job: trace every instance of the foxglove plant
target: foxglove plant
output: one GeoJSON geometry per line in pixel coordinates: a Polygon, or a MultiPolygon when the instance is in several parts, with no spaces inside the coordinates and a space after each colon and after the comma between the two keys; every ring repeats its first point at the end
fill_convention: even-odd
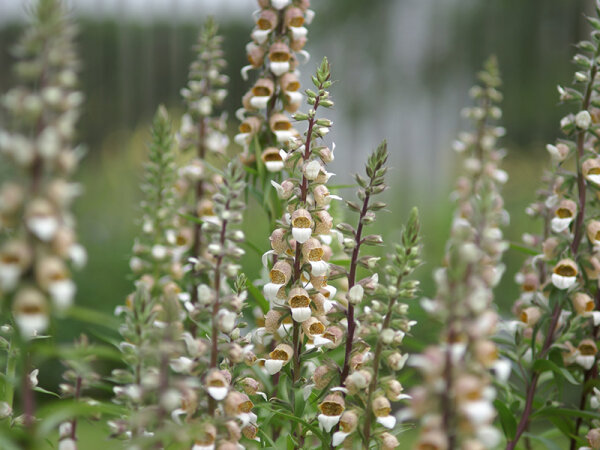
{"type": "Polygon", "coordinates": [[[258,0],[260,9],[254,13],[256,25],[251,34],[252,40],[246,47],[249,64],[242,69],[242,77],[247,80],[249,71],[254,70],[259,72],[252,88],[242,98],[243,107],[236,114],[240,121],[239,132],[235,137],[235,142],[245,148],[241,156],[249,166],[247,170],[255,176],[261,197],[258,202],[264,205],[272,224],[282,215],[281,205],[268,185],[270,180],[280,182],[281,178],[279,174],[284,168],[284,153],[281,149],[287,149],[289,140],[301,137],[287,114],[296,112],[302,103],[303,97],[300,88],[298,65],[301,59],[307,62],[309,55],[304,49],[307,39],[307,29],[304,25],[309,25],[314,16],[309,0],[258,0]]]}
{"type": "MultiPolygon", "coordinates": [[[[224,155],[229,142],[226,132],[226,113],[217,115],[217,109],[221,107],[227,93],[226,88],[228,77],[221,73],[226,65],[221,47],[223,38],[218,34],[218,27],[215,21],[209,18],[205,23],[200,33],[197,44],[194,48],[196,56],[190,67],[188,85],[181,91],[186,107],[186,112],[183,116],[178,141],[180,151],[184,154],[190,153],[194,156],[179,170],[179,179],[177,183],[177,189],[180,196],[185,199],[182,212],[196,219],[190,224],[184,221],[177,234],[176,239],[181,250],[182,256],[198,258],[207,249],[202,237],[202,220],[210,220],[214,215],[214,209],[211,199],[215,189],[210,178],[210,173],[205,166],[205,160],[214,155],[224,155]]],[[[198,302],[198,282],[197,275],[192,272],[191,286],[186,291],[190,292],[192,304],[198,302]]]]}
{"type": "Polygon", "coordinates": [[[180,345],[183,314],[178,295],[180,290],[174,279],[173,267],[176,262],[176,243],[169,238],[176,229],[175,166],[173,141],[170,120],[164,107],[160,107],[154,117],[148,163],[145,168],[145,177],[142,187],[144,198],[141,204],[142,214],[140,235],[134,246],[134,254],[129,263],[136,277],[136,290],[126,299],[126,305],[117,307],[116,313],[125,317],[120,330],[124,340],[119,346],[127,366],[127,370],[117,369],[113,373],[115,401],[126,406],[127,416],[112,422],[113,435],[131,439],[150,437],[163,426],[162,422],[179,406],[181,395],[176,387],[171,372],[176,372],[178,359],[183,352],[180,345]]]}
{"type": "MultiPolygon", "coordinates": [[[[514,431],[509,437],[507,449],[514,449],[529,427],[534,415],[534,404],[541,390],[550,383],[543,373],[551,369],[560,380],[566,379],[582,386],[577,409],[562,408],[562,412],[571,411],[575,421],[560,429],[570,438],[570,449],[586,443],[581,427],[586,427],[588,444],[593,448],[598,448],[597,428],[600,423],[587,413],[588,408],[596,409],[594,393],[589,387],[598,376],[597,359],[597,341],[600,322],[600,296],[597,283],[600,266],[597,250],[599,224],[597,191],[600,166],[597,150],[597,109],[600,104],[597,95],[598,57],[600,53],[600,22],[597,17],[589,17],[593,29],[590,41],[579,42],[579,52],[573,60],[577,68],[575,75],[576,88],[559,87],[560,100],[565,103],[576,105],[577,111],[564,117],[560,124],[565,137],[547,147],[553,162],[551,171],[547,176],[548,189],[540,191],[540,200],[529,207],[527,213],[543,219],[543,232],[538,235],[525,235],[526,243],[534,246],[534,257],[527,259],[517,278],[523,292],[513,308],[518,319],[508,323],[508,328],[514,332],[514,339],[506,349],[524,362],[520,366],[520,378],[507,393],[507,398],[512,399],[511,393],[522,392],[523,400],[513,403],[518,405],[519,421],[506,419],[514,431]],[[571,170],[567,164],[574,159],[575,171],[571,170]]],[[[535,415],[543,419],[553,412],[551,408],[535,415]]],[[[600,16],[600,7],[595,13],[600,16]]]]}
{"type": "MultiPolygon", "coordinates": [[[[264,255],[263,262],[267,263],[269,255],[274,255],[269,274],[270,281],[264,287],[264,295],[270,307],[264,318],[264,328],[259,329],[255,335],[262,344],[269,339],[273,342],[272,349],[263,360],[265,371],[270,375],[275,375],[286,369],[282,376],[287,378],[291,392],[277,394],[289,397],[293,405],[302,402],[294,397],[294,390],[302,390],[303,372],[307,366],[302,356],[322,347],[334,348],[340,345],[343,331],[328,315],[336,306],[333,300],[336,293],[336,288],[327,283],[328,276],[332,275],[328,261],[331,255],[329,244],[333,221],[328,211],[332,196],[325,185],[330,176],[324,165],[328,160],[318,142],[329,130],[331,123],[328,119],[316,118],[320,106],[329,107],[333,105],[327,90],[331,85],[329,63],[324,58],[313,80],[317,92],[307,90],[307,101],[311,108],[307,114],[296,113],[295,120],[307,122],[305,138],[294,141],[283,159],[291,176],[280,185],[274,184],[280,198],[286,201],[286,212],[270,237],[272,250],[264,255]]],[[[293,429],[295,445],[303,445],[305,437],[301,422],[293,429]]],[[[301,419],[304,411],[300,408],[294,411],[301,419]]],[[[334,404],[341,398],[335,394],[334,404]]],[[[332,425],[325,425],[330,430],[332,425]]]]}
{"type": "Polygon", "coordinates": [[[14,71],[21,84],[9,90],[2,98],[5,117],[0,134],[0,156],[12,167],[11,176],[0,188],[0,229],[3,233],[0,248],[0,295],[3,305],[3,333],[10,341],[6,354],[6,372],[3,378],[3,410],[12,412],[17,373],[22,373],[23,415],[20,420],[29,428],[34,424],[34,390],[37,382],[37,370],[32,369],[31,352],[34,340],[42,337],[49,327],[51,316],[62,315],[73,303],[77,288],[71,277],[71,268],[79,268],[85,264],[86,252],[77,241],[74,219],[70,210],[72,202],[80,193],[81,187],[70,180],[77,167],[82,151],[74,145],[76,123],[84,96],[76,89],[79,64],[73,42],[76,31],[62,3],[58,0],[39,0],[31,10],[31,23],[13,50],[17,60],[14,71]]]}
{"type": "Polygon", "coordinates": [[[498,167],[504,152],[496,148],[496,141],[505,131],[489,123],[502,115],[497,105],[502,97],[497,89],[500,84],[496,60],[491,58],[479,76],[480,85],[474,87],[470,92],[478,104],[464,111],[466,116],[474,121],[474,132],[462,133],[454,148],[467,156],[464,160],[464,175],[459,178],[454,195],[458,202],[443,267],[436,271],[437,295],[433,300],[424,300],[423,305],[433,318],[440,320],[443,324],[440,344],[428,347],[422,354],[413,356],[412,364],[421,370],[425,383],[413,390],[412,413],[422,420],[417,449],[494,448],[499,444],[500,434],[493,424],[496,416],[492,370],[506,380],[508,363],[498,359],[498,349],[492,339],[498,319],[493,303],[493,290],[505,269],[500,260],[507,245],[503,240],[500,228],[507,220],[499,187],[506,181],[506,173],[498,167]]]}
{"type": "Polygon", "coordinates": [[[419,223],[416,209],[412,211],[407,227],[402,231],[402,245],[397,245],[384,268],[384,279],[380,284],[378,273],[378,257],[360,253],[367,246],[380,245],[384,242],[381,236],[364,234],[365,227],[376,221],[376,212],[386,207],[385,203],[372,200],[386,189],[385,179],[387,156],[387,145],[384,141],[369,158],[366,167],[367,179],[357,174],[355,178],[359,186],[358,197],[362,204],[347,202],[349,209],[358,214],[357,228],[345,223],[338,224],[337,229],[343,237],[343,247],[349,259],[349,270],[345,273],[348,289],[343,303],[347,328],[345,343],[344,361],[340,371],[340,389],[346,393],[346,404],[351,407],[340,418],[340,424],[332,439],[333,446],[361,437],[365,448],[370,448],[372,437],[376,437],[381,448],[395,448],[400,444],[393,432],[397,419],[391,415],[391,403],[408,398],[394,374],[403,368],[408,355],[403,355],[399,350],[404,336],[415,323],[407,318],[408,305],[399,301],[413,299],[419,282],[407,279],[420,263],[419,223]],[[377,424],[391,432],[374,433],[374,417],[377,424]],[[353,417],[366,417],[361,427],[362,435],[358,431],[358,421],[353,417]],[[358,281],[357,275],[360,268],[367,271],[368,275],[358,281]],[[384,363],[388,373],[384,377],[384,363]]]}

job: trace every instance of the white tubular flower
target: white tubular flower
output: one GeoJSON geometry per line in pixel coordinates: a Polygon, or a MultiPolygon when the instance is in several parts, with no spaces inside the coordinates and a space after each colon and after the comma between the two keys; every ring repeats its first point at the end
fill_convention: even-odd
{"type": "Polygon", "coordinates": [[[18,328],[25,339],[30,339],[35,337],[44,332],[48,328],[49,322],[47,303],[41,292],[34,288],[26,287],[17,292],[13,305],[13,315],[18,328]]]}
{"type": "Polygon", "coordinates": [[[16,287],[21,275],[21,268],[16,264],[8,262],[6,263],[0,261],[0,290],[4,292],[8,292],[12,291],[16,287]]]}
{"type": "Polygon", "coordinates": [[[55,236],[59,226],[59,222],[54,212],[52,207],[46,200],[40,199],[36,199],[31,202],[26,213],[25,222],[29,230],[41,241],[48,242],[55,236]]]}
{"type": "Polygon", "coordinates": [[[575,123],[577,127],[583,130],[587,130],[590,126],[592,122],[592,119],[590,114],[587,110],[583,110],[583,111],[578,112],[575,117],[575,123]]]}
{"type": "Polygon", "coordinates": [[[328,394],[325,398],[322,403],[319,404],[318,409],[322,413],[318,415],[319,426],[328,433],[340,422],[340,419],[345,408],[345,403],[343,397],[336,393],[332,394],[328,394]]]}
{"type": "Polygon", "coordinates": [[[349,302],[355,305],[360,303],[362,301],[364,294],[364,289],[362,285],[358,284],[354,285],[348,292],[348,295],[347,295],[349,302]]]}
{"type": "Polygon", "coordinates": [[[64,311],[73,305],[76,289],[76,284],[70,279],[63,279],[51,283],[48,287],[48,291],[51,297],[53,304],[59,311],[64,311]]]}
{"type": "Polygon", "coordinates": [[[308,31],[306,27],[300,26],[302,27],[290,27],[290,31],[292,32],[292,36],[293,40],[299,40],[305,38],[307,35],[308,31]]]}
{"type": "Polygon", "coordinates": [[[552,231],[559,233],[567,229],[575,217],[577,210],[577,205],[571,200],[562,200],[556,209],[555,216],[551,221],[552,231]]]}
{"type": "Polygon", "coordinates": [[[193,359],[186,357],[182,356],[176,359],[175,359],[170,362],[170,366],[172,370],[178,373],[190,373],[194,366],[194,362],[193,359]]]}
{"type": "Polygon", "coordinates": [[[259,44],[263,44],[268,38],[268,37],[272,30],[266,29],[268,30],[256,29],[252,31],[251,35],[252,39],[259,44]]]}
{"type": "Polygon", "coordinates": [[[575,362],[586,370],[590,370],[596,362],[597,347],[595,342],[591,339],[585,339],[579,344],[577,348],[577,352],[575,358],[575,362]]]}
{"type": "Polygon", "coordinates": [[[552,278],[552,282],[555,287],[559,289],[564,290],[569,288],[576,283],[578,272],[577,266],[573,260],[569,259],[563,259],[557,263],[553,270],[552,278]]]}
{"type": "Polygon", "coordinates": [[[288,104],[289,103],[292,105],[299,106],[303,99],[303,94],[297,91],[286,91],[285,93],[288,104]]]}
{"type": "Polygon", "coordinates": [[[396,423],[396,419],[395,417],[391,415],[381,417],[377,417],[376,421],[380,424],[386,428],[391,429],[395,427],[396,423]]]}
{"type": "Polygon", "coordinates": [[[206,379],[206,387],[207,391],[212,398],[218,401],[221,401],[226,398],[229,390],[229,384],[223,373],[217,370],[212,370],[208,375],[206,379]]]}
{"type": "Polygon", "coordinates": [[[303,244],[311,237],[312,233],[313,220],[309,212],[305,209],[298,209],[292,213],[291,220],[292,230],[292,234],[295,240],[299,243],[303,244]]]}
{"type": "Polygon", "coordinates": [[[293,351],[292,347],[286,344],[279,344],[269,355],[269,359],[264,361],[265,368],[270,375],[273,375],[277,373],[281,370],[283,366],[289,362],[293,355],[293,351]]]}
{"type": "Polygon", "coordinates": [[[496,411],[492,404],[487,400],[483,399],[481,400],[469,401],[462,404],[461,407],[461,411],[473,425],[483,425],[488,424],[493,421],[496,415],[496,411]]]}
{"type": "Polygon", "coordinates": [[[321,163],[317,160],[316,159],[309,161],[304,167],[304,175],[308,180],[313,181],[318,177],[321,171],[322,167],[321,163]]]}
{"type": "Polygon", "coordinates": [[[310,318],[312,313],[310,306],[311,301],[309,296],[307,292],[302,288],[295,288],[290,291],[288,302],[290,307],[293,320],[300,323],[304,322],[310,318]]]}
{"type": "Polygon", "coordinates": [[[263,293],[266,299],[272,302],[276,302],[278,301],[278,297],[277,295],[280,289],[285,285],[282,284],[268,283],[266,284],[265,284],[263,289],[263,293]]]}
{"type": "Polygon", "coordinates": [[[332,439],[332,444],[334,447],[338,446],[342,444],[346,438],[346,437],[350,435],[350,433],[346,433],[342,431],[338,431],[333,434],[332,439]]]}
{"type": "Polygon", "coordinates": [[[275,61],[271,61],[269,65],[269,68],[272,73],[276,76],[280,76],[289,71],[290,69],[290,65],[289,61],[285,61],[279,62],[275,61]]]}
{"type": "Polygon", "coordinates": [[[291,3],[291,0],[271,0],[271,6],[277,10],[281,10],[286,7],[291,3]]]}
{"type": "Polygon", "coordinates": [[[236,322],[237,314],[226,309],[222,307],[219,311],[217,315],[217,320],[218,326],[220,331],[227,334],[231,332],[235,328],[236,322]]]}
{"type": "Polygon", "coordinates": [[[77,448],[76,441],[70,438],[66,438],[61,440],[58,442],[58,450],[77,450],[77,448]]]}
{"type": "Polygon", "coordinates": [[[318,261],[311,261],[309,262],[311,266],[311,275],[315,277],[321,277],[326,275],[328,271],[329,267],[329,264],[325,261],[322,260],[318,261]]]}
{"type": "Polygon", "coordinates": [[[267,147],[263,152],[261,156],[262,162],[264,163],[267,170],[272,173],[281,171],[284,167],[284,161],[281,155],[279,150],[275,147],[267,147]]]}

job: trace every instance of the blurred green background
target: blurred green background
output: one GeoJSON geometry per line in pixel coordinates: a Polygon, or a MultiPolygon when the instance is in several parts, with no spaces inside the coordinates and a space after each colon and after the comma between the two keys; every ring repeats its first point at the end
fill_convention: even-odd
{"type": "MultiPolygon", "coordinates": [[[[556,85],[572,83],[574,44],[588,35],[584,13],[591,13],[592,0],[389,0],[313,0],[316,17],[310,28],[307,48],[313,59],[301,69],[304,81],[324,55],[328,55],[336,82],[331,91],[337,106],[331,115],[335,125],[326,140],[338,145],[332,171],[338,174],[335,184],[350,182],[350,174],[361,169],[367,154],[385,137],[392,154],[388,212],[381,213],[374,229],[393,242],[410,207],[418,205],[422,218],[426,265],[419,271],[424,295],[434,295],[431,272],[440,263],[454,207],[448,197],[458,168],[456,155],[449,149],[454,136],[465,124],[458,111],[469,102],[467,92],[484,59],[491,53],[497,54],[504,80],[503,126],[507,127],[505,168],[511,175],[503,194],[512,220],[505,234],[510,241],[519,241],[524,232],[537,232],[540,226],[526,217],[523,208],[533,200],[542,172],[549,162],[543,146],[558,136],[558,122],[566,110],[557,105],[556,85]]],[[[144,160],[149,121],[159,103],[164,103],[177,118],[182,112],[179,90],[185,83],[197,33],[208,12],[216,12],[224,37],[231,81],[226,105],[233,135],[238,123],[233,115],[250,84],[243,82],[238,72],[245,63],[245,48],[252,26],[253,0],[190,1],[76,0],[69,2],[80,25],[79,47],[83,68],[81,87],[87,99],[78,137],[89,149],[78,177],[86,192],[76,205],[80,237],[89,254],[89,264],[78,276],[77,304],[111,313],[132,289],[128,273],[128,258],[135,234],[141,164],[144,160]]],[[[13,86],[10,49],[24,27],[21,13],[28,1],[0,1],[0,93],[13,86]]],[[[523,257],[511,250],[505,258],[508,269],[497,295],[500,310],[506,314],[518,293],[512,279],[523,257]]],[[[269,231],[258,207],[247,210],[256,225],[248,233],[248,239],[261,248],[267,248],[269,231]]],[[[69,322],[69,327],[57,326],[60,338],[67,341],[82,331],[106,335],[104,327],[69,322]]],[[[250,278],[258,278],[258,256],[249,251],[243,263],[250,278]]],[[[431,331],[416,328],[411,347],[432,337],[431,331]]],[[[48,367],[57,382],[60,371],[48,367]]],[[[351,197],[351,189],[341,193],[351,197]]]]}

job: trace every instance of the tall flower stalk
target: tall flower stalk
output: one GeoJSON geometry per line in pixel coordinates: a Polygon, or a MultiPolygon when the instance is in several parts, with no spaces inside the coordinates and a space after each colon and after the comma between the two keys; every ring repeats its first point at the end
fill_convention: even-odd
{"type": "Polygon", "coordinates": [[[34,426],[34,389],[37,383],[37,370],[33,369],[33,340],[42,337],[49,327],[51,315],[62,315],[73,303],[77,288],[71,277],[71,269],[85,265],[86,251],[76,242],[75,223],[70,208],[73,201],[81,192],[80,186],[70,180],[77,167],[82,151],[74,146],[75,128],[83,95],[76,89],[79,64],[73,42],[76,31],[61,0],[39,0],[31,9],[31,23],[13,50],[16,57],[15,72],[20,84],[3,95],[1,103],[6,114],[3,127],[0,131],[0,156],[12,167],[11,176],[0,188],[0,229],[4,232],[0,246],[0,297],[3,304],[4,320],[8,322],[3,331],[10,339],[6,356],[6,372],[3,381],[3,409],[12,412],[15,386],[22,385],[20,396],[23,402],[23,422],[28,429],[34,426]],[[22,373],[22,380],[17,380],[17,373],[22,373]]]}
{"type": "Polygon", "coordinates": [[[244,148],[242,157],[246,163],[251,178],[258,189],[259,203],[264,206],[272,226],[282,213],[281,204],[270,188],[269,181],[274,180],[280,183],[284,163],[281,148],[288,150],[288,143],[300,137],[288,115],[297,111],[303,101],[298,68],[301,61],[308,62],[309,55],[304,49],[307,39],[307,28],[314,16],[309,0],[258,0],[260,10],[254,14],[256,25],[251,34],[252,40],[246,47],[249,64],[242,69],[242,77],[247,81],[249,71],[257,71],[257,76],[252,87],[242,98],[242,108],[236,113],[240,121],[239,132],[235,137],[235,142],[244,148]]]}
{"type": "MultiPolygon", "coordinates": [[[[209,172],[205,166],[205,161],[215,155],[224,155],[229,142],[226,132],[226,114],[216,114],[227,94],[226,88],[228,77],[222,73],[226,65],[222,49],[222,38],[218,33],[218,27],[214,19],[208,18],[199,34],[198,42],[194,48],[196,56],[189,69],[189,82],[182,92],[187,112],[183,115],[178,142],[180,151],[186,156],[190,152],[192,156],[179,171],[178,192],[185,200],[182,212],[193,217],[193,221],[184,223],[177,236],[183,254],[197,258],[207,249],[202,236],[202,219],[214,217],[214,212],[211,197],[215,190],[209,172]]],[[[192,273],[191,285],[189,290],[193,304],[198,301],[199,274],[192,273]]]]}
{"type": "Polygon", "coordinates": [[[421,419],[422,428],[416,448],[452,449],[462,447],[495,448],[501,438],[493,423],[497,414],[493,402],[495,394],[491,369],[506,378],[506,363],[498,359],[498,349],[492,340],[498,318],[493,305],[493,289],[499,281],[504,269],[500,259],[506,247],[500,227],[507,221],[499,188],[506,180],[506,173],[498,167],[504,153],[496,148],[496,139],[503,134],[503,130],[489,123],[502,115],[496,104],[502,99],[498,89],[500,82],[496,60],[491,57],[478,77],[481,84],[469,91],[478,104],[464,111],[465,115],[474,121],[474,132],[463,133],[454,148],[466,155],[464,162],[464,175],[460,177],[454,194],[458,202],[443,267],[434,273],[438,289],[436,297],[422,303],[432,316],[443,323],[441,344],[429,347],[420,355],[413,357],[412,364],[420,369],[425,379],[424,385],[413,390],[412,412],[421,419]]]}
{"type": "Polygon", "coordinates": [[[175,177],[175,155],[170,120],[164,107],[160,107],[155,115],[152,128],[152,136],[142,189],[145,197],[141,204],[142,214],[140,236],[136,241],[130,264],[136,278],[136,290],[127,299],[125,307],[118,307],[116,313],[125,315],[121,331],[124,340],[119,347],[128,366],[127,370],[118,369],[113,372],[113,379],[118,383],[114,389],[116,401],[126,406],[130,415],[112,423],[114,435],[137,439],[151,436],[161,428],[167,415],[177,408],[180,394],[172,385],[171,366],[182,353],[177,341],[181,339],[182,318],[180,302],[178,296],[180,290],[174,280],[173,267],[176,262],[176,243],[170,238],[176,229],[176,214],[177,206],[174,189],[175,177]]]}
{"type": "MultiPolygon", "coordinates": [[[[264,286],[264,296],[269,301],[270,309],[265,315],[263,332],[273,340],[272,350],[263,361],[265,369],[269,375],[277,375],[289,362],[290,370],[283,374],[290,377],[290,388],[300,389],[304,363],[302,355],[311,349],[326,347],[333,348],[340,345],[342,330],[329,322],[327,315],[334,307],[335,288],[327,283],[328,275],[332,275],[328,261],[332,251],[327,244],[334,221],[328,211],[332,198],[326,184],[330,176],[324,165],[330,161],[325,146],[319,146],[318,141],[328,133],[331,123],[328,119],[316,117],[321,107],[331,107],[333,103],[327,90],[331,86],[329,62],[324,58],[313,80],[316,91],[307,90],[307,102],[311,107],[308,113],[295,113],[295,120],[306,122],[307,130],[303,139],[298,139],[293,142],[289,151],[284,153],[283,159],[291,177],[280,184],[273,182],[277,195],[287,203],[286,212],[279,223],[279,227],[273,231],[270,238],[272,250],[265,255],[265,263],[270,253],[274,255],[269,274],[270,282],[264,286]]],[[[303,445],[305,435],[299,423],[294,431],[296,445],[303,445]]],[[[295,395],[291,392],[284,394],[293,399],[295,395]]]]}
{"type": "Polygon", "coordinates": [[[525,261],[517,279],[523,292],[513,308],[519,319],[508,324],[514,332],[514,344],[509,350],[522,357],[526,363],[520,365],[522,384],[513,388],[523,390],[524,396],[519,420],[506,448],[512,450],[527,430],[535,412],[535,401],[541,389],[547,382],[543,377],[544,372],[554,367],[562,374],[559,379],[572,376],[571,381],[582,385],[577,414],[569,428],[570,449],[574,449],[587,441],[580,436],[582,426],[587,426],[589,443],[593,446],[598,423],[584,415],[588,407],[595,408],[594,394],[588,385],[597,377],[597,342],[600,319],[600,305],[597,282],[600,265],[597,252],[597,234],[600,224],[597,220],[598,202],[596,195],[600,168],[597,146],[597,80],[600,33],[600,22],[595,18],[588,18],[594,30],[590,40],[579,43],[574,62],[577,68],[575,75],[575,88],[559,87],[560,100],[566,103],[576,105],[577,111],[564,117],[560,122],[565,138],[547,146],[553,163],[548,179],[550,188],[543,192],[540,200],[529,207],[527,212],[534,217],[541,217],[544,222],[542,235],[527,235],[528,243],[533,245],[538,255],[525,261]],[[574,161],[575,171],[570,170],[567,161],[574,161]]]}

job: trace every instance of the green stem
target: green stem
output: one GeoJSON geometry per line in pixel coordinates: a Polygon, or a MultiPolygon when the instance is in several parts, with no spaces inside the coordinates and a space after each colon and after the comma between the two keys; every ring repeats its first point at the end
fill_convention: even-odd
{"type": "Polygon", "coordinates": [[[13,347],[13,337],[11,340],[8,351],[7,356],[7,361],[5,377],[4,392],[4,403],[5,401],[12,410],[14,398],[14,381],[15,377],[18,358],[17,351],[13,347]]]}

